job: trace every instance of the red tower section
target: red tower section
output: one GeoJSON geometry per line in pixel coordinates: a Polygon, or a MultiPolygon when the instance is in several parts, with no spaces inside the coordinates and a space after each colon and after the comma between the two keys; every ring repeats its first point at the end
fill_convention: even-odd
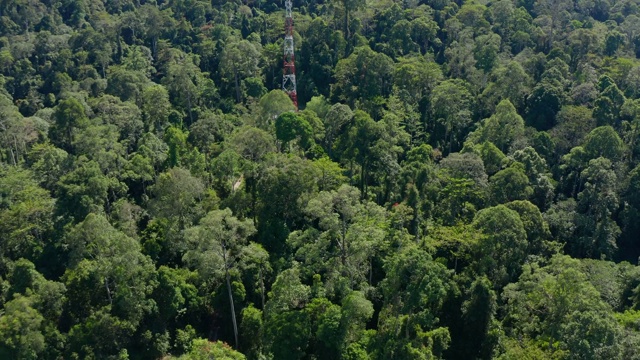
{"type": "Polygon", "coordinates": [[[282,89],[289,95],[297,110],[298,106],[297,97],[297,88],[295,70],[295,60],[294,47],[293,30],[294,32],[292,13],[292,0],[285,0],[285,7],[286,12],[285,23],[284,55],[283,68],[283,78],[282,89]]]}

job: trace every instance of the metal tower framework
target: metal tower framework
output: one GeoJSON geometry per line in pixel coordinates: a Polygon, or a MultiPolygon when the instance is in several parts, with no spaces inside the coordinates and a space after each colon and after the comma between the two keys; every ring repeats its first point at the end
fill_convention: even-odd
{"type": "Polygon", "coordinates": [[[286,12],[285,23],[284,55],[283,78],[282,88],[290,97],[297,111],[298,107],[297,96],[297,87],[295,71],[295,63],[294,44],[293,33],[294,29],[293,25],[292,8],[292,0],[285,0],[285,7],[286,12]]]}

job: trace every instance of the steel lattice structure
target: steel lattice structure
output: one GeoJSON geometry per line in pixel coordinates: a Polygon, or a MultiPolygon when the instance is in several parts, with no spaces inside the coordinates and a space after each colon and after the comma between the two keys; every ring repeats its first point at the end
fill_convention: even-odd
{"type": "Polygon", "coordinates": [[[295,65],[294,42],[293,33],[294,29],[293,25],[292,8],[292,0],[285,0],[285,7],[286,12],[285,23],[284,55],[283,70],[283,78],[282,89],[289,95],[297,110],[298,106],[297,97],[297,87],[295,71],[295,65]]]}

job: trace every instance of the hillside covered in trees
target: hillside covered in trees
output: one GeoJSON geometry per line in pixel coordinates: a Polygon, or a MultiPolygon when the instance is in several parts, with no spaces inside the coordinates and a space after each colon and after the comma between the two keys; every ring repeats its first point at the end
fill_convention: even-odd
{"type": "Polygon", "coordinates": [[[0,0],[0,359],[246,359],[253,360],[602,359],[640,360],[640,24],[640,0],[355,0],[294,0],[295,41],[299,112],[282,90],[284,8],[281,0],[0,0]]]}

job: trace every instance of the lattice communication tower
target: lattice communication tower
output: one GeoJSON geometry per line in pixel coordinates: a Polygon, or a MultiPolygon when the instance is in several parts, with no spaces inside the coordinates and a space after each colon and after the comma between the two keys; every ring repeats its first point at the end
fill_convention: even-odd
{"type": "Polygon", "coordinates": [[[297,96],[297,87],[295,71],[295,62],[294,45],[293,32],[294,30],[292,12],[292,0],[285,0],[285,7],[286,12],[285,23],[284,55],[283,78],[282,88],[290,97],[297,111],[298,107],[297,96]]]}

